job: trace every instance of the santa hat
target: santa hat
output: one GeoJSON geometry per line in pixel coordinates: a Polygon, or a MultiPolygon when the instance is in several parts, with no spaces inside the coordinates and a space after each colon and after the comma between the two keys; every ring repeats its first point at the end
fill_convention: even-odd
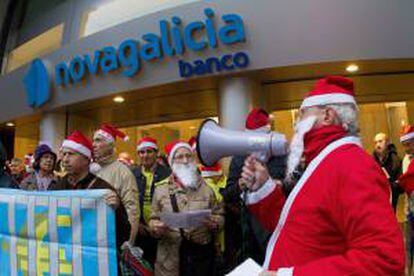
{"type": "Polygon", "coordinates": [[[109,124],[103,123],[100,127],[95,133],[94,135],[95,137],[98,135],[102,137],[107,141],[112,143],[115,142],[116,138],[118,137],[125,141],[129,140],[129,138],[126,134],[115,127],[109,124]]]}
{"type": "Polygon", "coordinates": [[[245,125],[246,129],[252,130],[256,130],[261,128],[264,127],[269,124],[269,115],[265,110],[260,108],[255,108],[257,109],[254,109],[248,114],[245,125]]]}
{"type": "Polygon", "coordinates": [[[157,140],[153,138],[149,137],[145,137],[141,139],[140,139],[137,144],[137,151],[139,151],[145,148],[151,148],[155,150],[158,150],[157,140]]]}
{"type": "Polygon", "coordinates": [[[165,151],[168,156],[168,161],[171,167],[173,163],[173,159],[176,152],[179,148],[185,148],[191,151],[192,153],[192,149],[190,145],[190,144],[184,141],[175,141],[170,143],[165,146],[165,151]]]}
{"type": "Polygon", "coordinates": [[[410,125],[407,125],[403,126],[400,132],[400,142],[404,142],[414,138],[414,127],[410,125]]]}
{"type": "Polygon", "coordinates": [[[341,104],[348,103],[356,105],[354,89],[354,85],[352,80],[348,78],[340,76],[328,76],[328,77],[321,79],[317,81],[315,87],[308,94],[305,98],[300,108],[305,108],[315,106],[333,104],[341,104]]]}
{"type": "Polygon", "coordinates": [[[189,139],[188,144],[190,145],[193,152],[196,152],[196,145],[197,147],[196,141],[196,137],[192,136],[194,137],[192,137],[189,139]]]}
{"type": "Polygon", "coordinates": [[[93,149],[92,143],[89,138],[84,135],[80,132],[79,131],[75,131],[64,140],[62,144],[62,148],[68,148],[73,150],[84,155],[89,158],[91,158],[93,149]]]}
{"type": "Polygon", "coordinates": [[[201,173],[202,177],[207,177],[220,176],[224,173],[222,173],[222,169],[219,163],[217,163],[212,166],[208,167],[202,166],[201,169],[201,173]]]}

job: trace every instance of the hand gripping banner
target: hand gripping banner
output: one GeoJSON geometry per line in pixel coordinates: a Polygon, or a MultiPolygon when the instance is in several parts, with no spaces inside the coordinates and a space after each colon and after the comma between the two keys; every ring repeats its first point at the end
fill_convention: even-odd
{"type": "Polygon", "coordinates": [[[0,189],[0,275],[83,275],[87,276],[98,275],[102,276],[111,275],[117,275],[116,241],[115,234],[115,215],[113,210],[105,204],[103,196],[107,190],[62,191],[46,192],[31,192],[8,189],[0,189]]]}

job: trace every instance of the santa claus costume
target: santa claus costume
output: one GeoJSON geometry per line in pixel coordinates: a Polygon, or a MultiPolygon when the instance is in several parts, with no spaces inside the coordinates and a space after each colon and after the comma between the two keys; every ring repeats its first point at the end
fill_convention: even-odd
{"type": "MultiPolygon", "coordinates": [[[[380,168],[364,150],[358,137],[350,136],[341,125],[332,125],[312,129],[304,137],[304,154],[307,168],[286,199],[280,184],[269,179],[259,190],[248,194],[248,206],[266,228],[273,232],[268,244],[264,266],[266,270],[276,271],[278,275],[402,275],[404,268],[404,252],[402,235],[389,202],[389,186],[385,177],[380,168]]],[[[301,108],[342,103],[355,104],[352,80],[341,77],[328,77],[318,81],[315,87],[304,100],[301,108]]]]}

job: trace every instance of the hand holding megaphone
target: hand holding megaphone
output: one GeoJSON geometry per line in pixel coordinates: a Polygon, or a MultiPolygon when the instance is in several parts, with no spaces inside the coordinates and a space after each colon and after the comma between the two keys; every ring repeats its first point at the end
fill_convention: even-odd
{"type": "Polygon", "coordinates": [[[251,131],[238,131],[221,128],[213,119],[207,119],[202,124],[199,130],[196,143],[197,147],[197,152],[200,162],[205,166],[211,166],[224,157],[233,156],[247,156],[251,154],[255,154],[256,158],[264,162],[272,156],[287,155],[288,143],[286,137],[282,134],[274,132],[267,133],[251,131]]]}
{"type": "Polygon", "coordinates": [[[239,186],[242,191],[248,190],[253,192],[261,188],[268,179],[270,178],[269,173],[265,165],[257,160],[254,155],[250,155],[245,161],[242,172],[241,177],[239,181],[239,186]]]}

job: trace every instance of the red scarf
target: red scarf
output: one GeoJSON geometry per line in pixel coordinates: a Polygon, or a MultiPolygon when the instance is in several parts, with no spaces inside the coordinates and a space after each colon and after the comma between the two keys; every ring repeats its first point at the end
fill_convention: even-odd
{"type": "Polygon", "coordinates": [[[304,154],[306,166],[327,146],[334,141],[339,139],[345,137],[347,134],[345,130],[342,126],[338,125],[332,125],[328,126],[324,126],[319,128],[313,129],[306,133],[304,137],[304,154]]]}

